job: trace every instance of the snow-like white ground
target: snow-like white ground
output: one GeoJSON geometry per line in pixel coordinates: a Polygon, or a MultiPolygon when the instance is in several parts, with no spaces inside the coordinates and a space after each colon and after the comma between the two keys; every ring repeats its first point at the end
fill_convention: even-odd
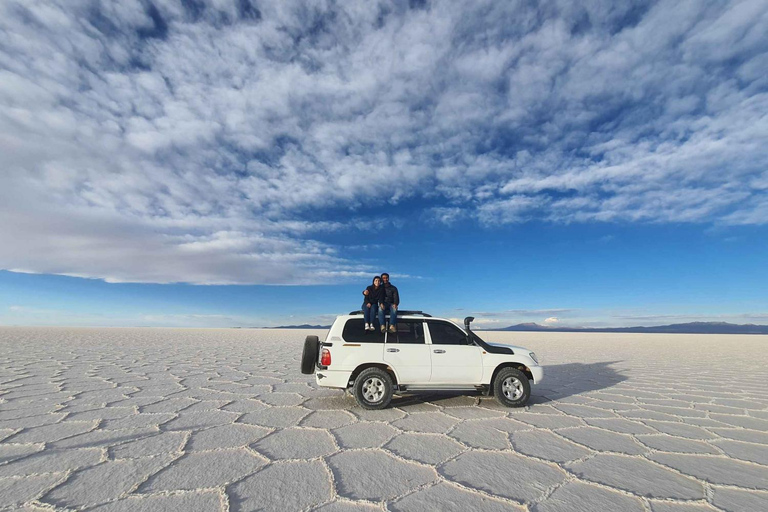
{"type": "Polygon", "coordinates": [[[365,412],[341,391],[317,389],[313,378],[300,374],[298,361],[304,337],[313,331],[137,329],[0,328],[0,510],[192,511],[293,510],[352,511],[378,510],[451,511],[486,510],[673,512],[768,511],[768,336],[484,333],[485,339],[520,344],[536,351],[546,367],[546,381],[535,388],[528,409],[502,409],[494,400],[467,394],[434,394],[395,398],[392,409],[365,412]]]}

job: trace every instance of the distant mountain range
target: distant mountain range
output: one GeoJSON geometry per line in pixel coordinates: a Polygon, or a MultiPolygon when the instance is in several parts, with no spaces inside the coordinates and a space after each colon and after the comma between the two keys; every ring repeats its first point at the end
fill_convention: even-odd
{"type": "MultiPolygon", "coordinates": [[[[479,330],[502,331],[549,332],[594,332],[617,333],[674,333],[697,334],[768,334],[768,325],[742,324],[733,324],[725,322],[691,322],[687,323],[645,327],[644,326],[599,328],[579,327],[547,326],[534,323],[523,323],[502,328],[492,329],[476,329],[479,330]]],[[[303,324],[299,325],[290,325],[274,327],[265,327],[271,329],[330,329],[331,325],[318,325],[303,324]]]]}
{"type": "Polygon", "coordinates": [[[645,326],[598,328],[576,327],[545,326],[534,323],[524,323],[497,329],[489,329],[496,331],[579,332],[635,333],[676,333],[699,334],[768,334],[768,325],[747,324],[743,325],[724,322],[692,322],[686,323],[644,327],[645,326]]]}

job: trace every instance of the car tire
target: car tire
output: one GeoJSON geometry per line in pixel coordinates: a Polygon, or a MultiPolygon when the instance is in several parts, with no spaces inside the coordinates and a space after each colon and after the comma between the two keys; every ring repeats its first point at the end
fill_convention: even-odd
{"type": "Polygon", "coordinates": [[[320,345],[318,336],[307,336],[305,340],[301,361],[301,372],[304,374],[314,374],[316,364],[317,363],[320,345]]]}
{"type": "Polygon", "coordinates": [[[493,392],[496,399],[501,405],[508,407],[520,407],[525,405],[529,398],[531,390],[530,383],[527,376],[521,371],[515,368],[508,367],[500,370],[495,377],[493,384],[493,392]]]}
{"type": "Polygon", "coordinates": [[[373,410],[383,409],[387,407],[391,401],[394,387],[391,376],[385,371],[379,368],[374,367],[362,371],[357,377],[353,385],[354,395],[358,404],[364,409],[373,410]]]}

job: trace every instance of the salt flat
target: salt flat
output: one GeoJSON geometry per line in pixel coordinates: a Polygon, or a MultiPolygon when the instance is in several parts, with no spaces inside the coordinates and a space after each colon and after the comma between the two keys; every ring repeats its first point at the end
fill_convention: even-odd
{"type": "Polygon", "coordinates": [[[546,367],[546,382],[534,387],[529,408],[503,409],[492,399],[470,394],[437,394],[396,397],[390,410],[365,412],[341,391],[316,388],[313,378],[299,373],[299,358],[304,337],[317,331],[239,330],[19,328],[0,328],[0,507],[4,510],[192,511],[291,510],[353,511],[378,510],[477,510],[698,512],[707,510],[768,511],[768,337],[634,334],[481,333],[488,340],[519,344],[535,350],[546,367]]]}

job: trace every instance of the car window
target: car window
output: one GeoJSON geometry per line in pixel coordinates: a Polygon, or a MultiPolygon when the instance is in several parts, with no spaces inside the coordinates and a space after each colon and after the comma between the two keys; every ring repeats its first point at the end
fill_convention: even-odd
{"type": "Polygon", "coordinates": [[[384,343],[384,334],[378,330],[372,331],[365,331],[365,320],[361,318],[359,319],[351,319],[347,321],[342,332],[342,337],[346,342],[355,343],[384,343]]]}
{"type": "Polygon", "coordinates": [[[399,320],[397,326],[397,333],[387,333],[387,343],[414,344],[425,344],[425,339],[424,330],[422,321],[407,321],[399,320]]]}
{"type": "Polygon", "coordinates": [[[442,321],[428,321],[428,326],[432,342],[432,344],[451,345],[470,345],[469,341],[465,332],[450,323],[442,321]]]}

